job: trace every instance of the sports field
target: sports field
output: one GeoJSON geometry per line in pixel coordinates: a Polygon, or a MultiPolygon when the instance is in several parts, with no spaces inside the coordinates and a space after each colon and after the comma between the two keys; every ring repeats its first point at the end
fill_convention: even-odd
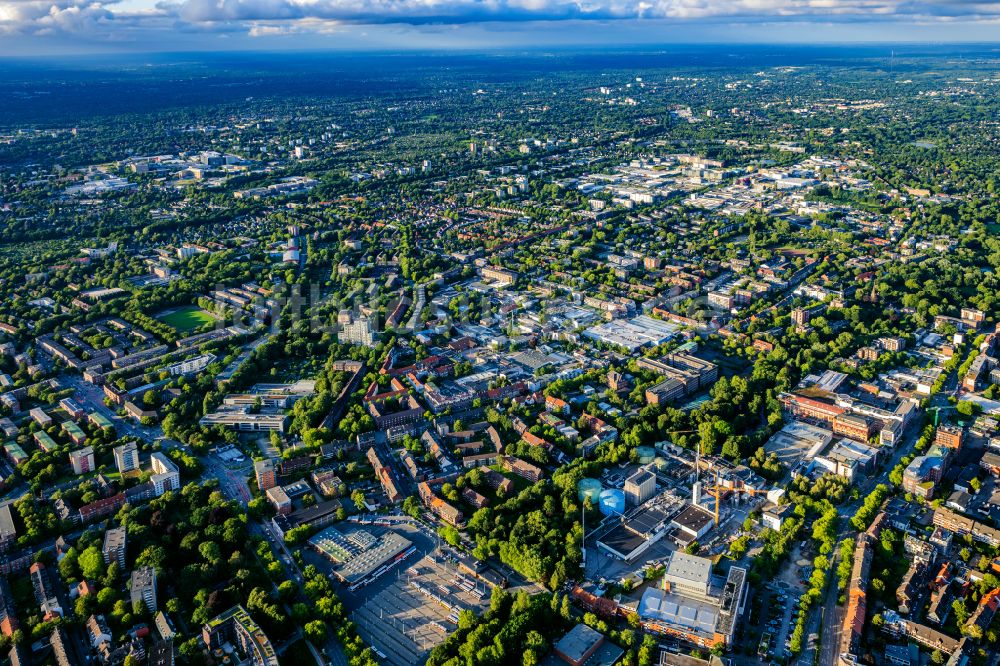
{"type": "Polygon", "coordinates": [[[172,327],[180,333],[187,333],[200,328],[207,324],[213,323],[216,319],[214,315],[196,306],[187,306],[178,308],[159,314],[156,318],[172,327]]]}

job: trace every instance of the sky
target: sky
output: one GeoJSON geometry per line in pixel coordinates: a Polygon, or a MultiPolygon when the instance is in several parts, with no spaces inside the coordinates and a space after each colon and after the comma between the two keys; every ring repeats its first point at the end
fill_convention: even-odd
{"type": "Polygon", "coordinates": [[[1000,1],[952,0],[337,0],[0,0],[0,57],[119,52],[315,50],[470,49],[682,43],[785,43],[1000,42],[1000,1]]]}

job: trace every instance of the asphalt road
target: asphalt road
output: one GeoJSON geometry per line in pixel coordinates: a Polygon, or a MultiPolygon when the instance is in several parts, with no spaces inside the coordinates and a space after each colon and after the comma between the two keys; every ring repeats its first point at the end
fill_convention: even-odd
{"type": "MultiPolygon", "coordinates": [[[[827,575],[828,589],[819,613],[814,610],[810,620],[807,635],[814,633],[822,626],[822,632],[818,646],[820,666],[836,666],[839,656],[839,643],[845,608],[837,604],[838,599],[836,573],[839,557],[835,550],[827,575]]],[[[889,484],[888,475],[906,454],[910,454],[921,432],[912,426],[903,436],[903,440],[895,449],[889,459],[882,467],[881,473],[860,485],[860,498],[844,506],[838,512],[841,518],[841,528],[837,536],[837,543],[848,537],[854,538],[857,533],[850,525],[850,518],[854,516],[863,501],[878,484],[889,484]]],[[[801,666],[812,666],[815,662],[813,656],[815,650],[806,648],[797,663],[801,666]]],[[[935,405],[942,404],[947,405],[946,396],[950,391],[946,389],[938,393],[932,401],[935,405]]],[[[953,377],[949,377],[945,384],[953,389],[955,384],[953,377]]]]}

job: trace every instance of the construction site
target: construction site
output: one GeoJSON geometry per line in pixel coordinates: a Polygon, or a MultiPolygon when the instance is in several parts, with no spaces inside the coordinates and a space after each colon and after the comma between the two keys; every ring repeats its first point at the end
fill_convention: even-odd
{"type": "Polygon", "coordinates": [[[636,575],[646,567],[663,565],[675,550],[707,546],[712,553],[723,551],[730,536],[743,522],[753,508],[764,503],[768,492],[766,484],[749,467],[735,467],[717,459],[710,459],[685,451],[674,452],[665,448],[659,450],[660,455],[622,475],[622,490],[607,489],[597,480],[584,479],[580,484],[580,500],[590,499],[600,510],[602,517],[586,530],[586,574],[592,580],[617,580],[636,575]]]}

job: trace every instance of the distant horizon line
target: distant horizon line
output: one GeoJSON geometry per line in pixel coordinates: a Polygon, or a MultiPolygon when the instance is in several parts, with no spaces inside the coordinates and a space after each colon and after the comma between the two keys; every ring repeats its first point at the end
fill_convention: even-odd
{"type": "MultiPolygon", "coordinates": [[[[654,42],[589,45],[581,43],[538,46],[522,45],[483,46],[474,48],[462,46],[418,47],[411,48],[399,47],[391,49],[377,47],[367,48],[353,46],[349,48],[283,47],[245,48],[194,50],[163,50],[147,51],[124,49],[104,51],[87,51],[24,55],[12,55],[0,54],[0,61],[13,62],[50,61],[85,58],[173,57],[236,56],[308,55],[317,56],[428,55],[522,54],[540,54],[548,52],[599,53],[614,50],[641,53],[698,48],[724,48],[734,50],[761,48],[787,48],[809,50],[820,50],[845,47],[858,49],[869,48],[959,48],[963,49],[984,48],[1000,50],[1000,39],[991,41],[935,40],[838,41],[820,42],[765,41],[727,42],[718,41],[654,42]]],[[[904,57],[908,54],[895,54],[904,57]]]]}

